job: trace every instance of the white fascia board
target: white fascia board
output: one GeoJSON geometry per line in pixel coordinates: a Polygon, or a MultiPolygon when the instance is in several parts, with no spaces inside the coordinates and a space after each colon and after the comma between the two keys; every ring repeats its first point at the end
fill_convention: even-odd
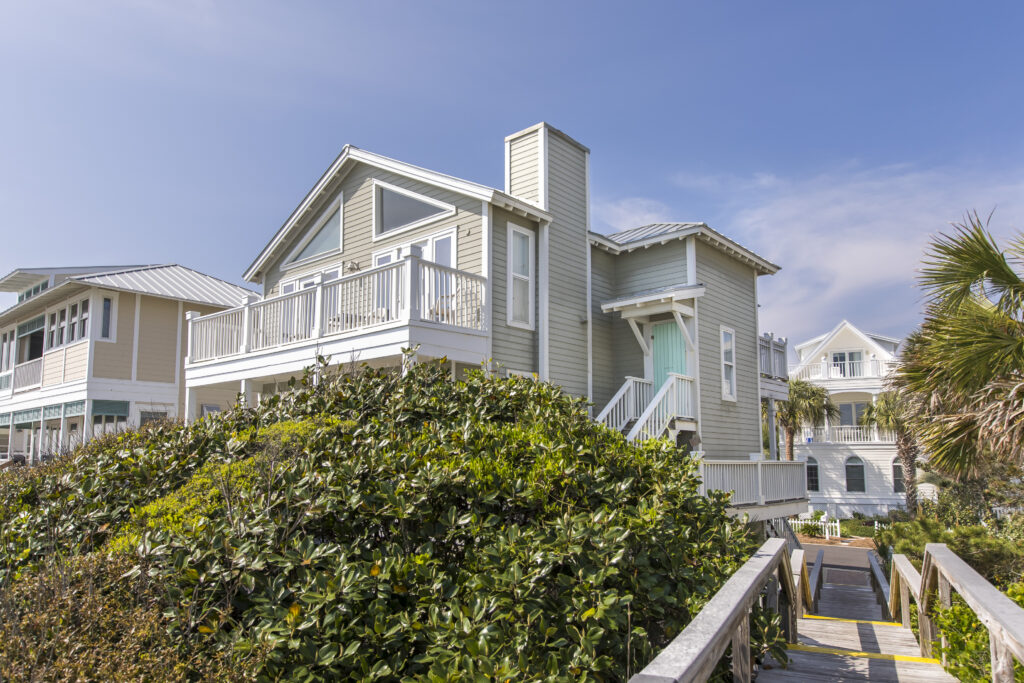
{"type": "Polygon", "coordinates": [[[688,287],[627,299],[614,300],[601,305],[603,313],[608,313],[660,303],[670,303],[702,297],[705,293],[705,288],[702,284],[697,286],[688,287]]]}
{"type": "Polygon", "coordinates": [[[763,274],[774,274],[780,270],[779,266],[765,259],[714,230],[705,224],[697,224],[680,230],[651,237],[647,239],[625,244],[619,244],[602,235],[591,232],[589,236],[592,244],[601,247],[615,255],[640,249],[644,249],[695,235],[700,237],[713,246],[736,258],[760,269],[763,274]]]}

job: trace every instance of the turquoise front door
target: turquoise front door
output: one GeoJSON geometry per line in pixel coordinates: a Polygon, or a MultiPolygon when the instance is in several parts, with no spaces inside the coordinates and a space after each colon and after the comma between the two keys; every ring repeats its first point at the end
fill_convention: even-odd
{"type": "Polygon", "coordinates": [[[686,348],[683,336],[675,321],[653,324],[653,379],[655,392],[664,384],[670,372],[686,375],[686,348]]]}

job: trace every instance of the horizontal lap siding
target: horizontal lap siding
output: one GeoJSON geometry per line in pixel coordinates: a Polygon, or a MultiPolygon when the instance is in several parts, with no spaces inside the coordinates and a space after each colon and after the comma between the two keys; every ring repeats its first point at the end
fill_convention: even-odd
{"type": "Polygon", "coordinates": [[[138,353],[136,376],[139,381],[146,381],[174,383],[180,361],[176,358],[178,323],[178,302],[148,296],[143,298],[140,311],[140,317],[138,353]]]}
{"type": "MultiPolygon", "coordinates": [[[[537,355],[537,336],[536,332],[507,325],[508,313],[507,283],[508,273],[508,249],[507,238],[508,226],[510,222],[522,228],[533,230],[536,234],[537,224],[523,218],[514,216],[504,210],[492,207],[492,325],[493,329],[492,346],[493,361],[506,368],[522,371],[538,372],[537,355]]],[[[536,273],[536,261],[534,267],[536,273]]]]}
{"type": "Polygon", "coordinates": [[[753,270],[702,241],[696,240],[697,281],[706,287],[706,294],[698,300],[698,315],[701,393],[701,425],[702,447],[709,458],[730,457],[744,458],[761,451],[756,316],[756,300],[753,270]],[[720,325],[733,328],[736,335],[737,402],[722,399],[720,325]]]}
{"type": "Polygon", "coordinates": [[[61,348],[57,350],[49,352],[43,355],[42,382],[42,386],[50,386],[62,383],[63,379],[64,357],[64,350],[61,348]]]}
{"type": "Polygon", "coordinates": [[[510,185],[507,191],[514,196],[519,197],[531,202],[539,203],[539,131],[534,131],[509,142],[509,175],[510,185]]]}
{"type": "MultiPolygon", "coordinates": [[[[131,379],[133,338],[135,310],[135,295],[126,293],[113,294],[116,301],[116,311],[117,321],[116,342],[97,340],[94,344],[93,376],[114,379],[131,379]]],[[[101,316],[97,315],[94,324],[98,324],[101,316]]]]}
{"type": "Polygon", "coordinates": [[[549,230],[549,328],[550,380],[575,395],[584,396],[588,391],[587,332],[587,261],[589,246],[587,232],[586,153],[553,131],[548,134],[548,208],[554,219],[549,230]]]}
{"type": "Polygon", "coordinates": [[[675,240],[668,243],[621,254],[617,258],[616,268],[617,280],[617,297],[626,297],[646,290],[687,283],[686,262],[686,246],[684,240],[675,240]]]}
{"type": "Polygon", "coordinates": [[[84,342],[70,346],[66,349],[64,382],[68,382],[86,379],[88,367],[89,342],[84,342]]]}
{"type": "Polygon", "coordinates": [[[268,267],[263,290],[270,296],[277,293],[281,281],[326,270],[344,263],[356,262],[360,270],[373,268],[372,253],[410,243],[458,225],[456,265],[458,269],[482,275],[482,205],[480,201],[364,164],[356,164],[344,178],[328,185],[320,200],[303,220],[304,225],[282,250],[282,256],[268,267]],[[455,215],[419,228],[373,241],[373,178],[381,181],[457,207],[455,215]],[[303,268],[281,271],[280,267],[294,247],[304,238],[308,229],[321,215],[325,207],[337,198],[339,192],[344,192],[343,225],[343,250],[339,256],[303,268]]]}
{"type": "Polygon", "coordinates": [[[592,302],[591,300],[593,363],[593,394],[591,398],[595,407],[595,415],[603,409],[622,383],[622,378],[616,372],[616,362],[613,350],[613,317],[602,312],[600,303],[614,298],[615,278],[615,257],[605,251],[591,247],[592,302]]]}

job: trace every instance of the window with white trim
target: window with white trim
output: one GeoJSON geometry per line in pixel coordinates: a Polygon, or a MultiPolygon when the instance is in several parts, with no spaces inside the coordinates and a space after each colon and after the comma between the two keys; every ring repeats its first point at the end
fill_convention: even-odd
{"type": "Polygon", "coordinates": [[[412,247],[418,247],[422,259],[441,265],[456,268],[457,234],[458,230],[457,226],[436,233],[421,239],[374,252],[373,257],[373,266],[377,267],[396,262],[411,253],[412,247]]]}
{"type": "Polygon", "coordinates": [[[846,492],[866,492],[865,472],[865,468],[863,460],[856,456],[850,456],[845,463],[846,485],[846,492]]]}
{"type": "Polygon", "coordinates": [[[891,466],[893,477],[893,493],[906,493],[904,475],[904,469],[902,463],[898,458],[892,462],[891,466]]]}
{"type": "Polygon", "coordinates": [[[0,335],[0,373],[10,370],[13,365],[15,342],[15,330],[13,329],[0,335]]]}
{"type": "Polygon", "coordinates": [[[285,270],[318,260],[342,252],[343,242],[343,222],[342,215],[344,198],[340,195],[327,206],[306,232],[306,236],[296,245],[286,259],[283,268],[285,270]]]}
{"type": "Polygon", "coordinates": [[[737,401],[737,388],[735,354],[735,333],[733,329],[722,326],[720,330],[721,363],[722,385],[722,400],[737,401]]]}
{"type": "Polygon", "coordinates": [[[73,303],[68,306],[49,313],[47,317],[46,334],[46,350],[53,349],[83,339],[88,335],[89,300],[85,299],[78,302],[73,303]]]}
{"type": "Polygon", "coordinates": [[[535,290],[536,284],[535,261],[535,233],[510,223],[508,227],[507,239],[508,243],[507,314],[508,325],[529,329],[533,329],[535,324],[535,290]]]}
{"type": "Polygon", "coordinates": [[[413,229],[429,223],[455,214],[456,210],[454,206],[390,184],[374,180],[374,240],[387,235],[413,229]]]}
{"type": "Polygon", "coordinates": [[[103,297],[102,301],[100,337],[105,340],[113,340],[114,336],[114,330],[113,319],[115,314],[113,299],[110,297],[103,297]]]}

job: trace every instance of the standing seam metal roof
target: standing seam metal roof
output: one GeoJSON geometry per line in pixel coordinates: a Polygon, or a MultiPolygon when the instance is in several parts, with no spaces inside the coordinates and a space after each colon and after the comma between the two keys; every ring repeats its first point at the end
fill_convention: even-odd
{"type": "Polygon", "coordinates": [[[655,223],[610,234],[604,236],[617,244],[623,245],[682,230],[699,227],[708,227],[703,222],[673,222],[671,223],[655,223]]]}
{"type": "Polygon", "coordinates": [[[170,298],[187,300],[192,302],[231,307],[237,306],[244,297],[254,292],[213,277],[176,264],[125,269],[74,277],[69,279],[86,284],[116,288],[170,298]]]}

